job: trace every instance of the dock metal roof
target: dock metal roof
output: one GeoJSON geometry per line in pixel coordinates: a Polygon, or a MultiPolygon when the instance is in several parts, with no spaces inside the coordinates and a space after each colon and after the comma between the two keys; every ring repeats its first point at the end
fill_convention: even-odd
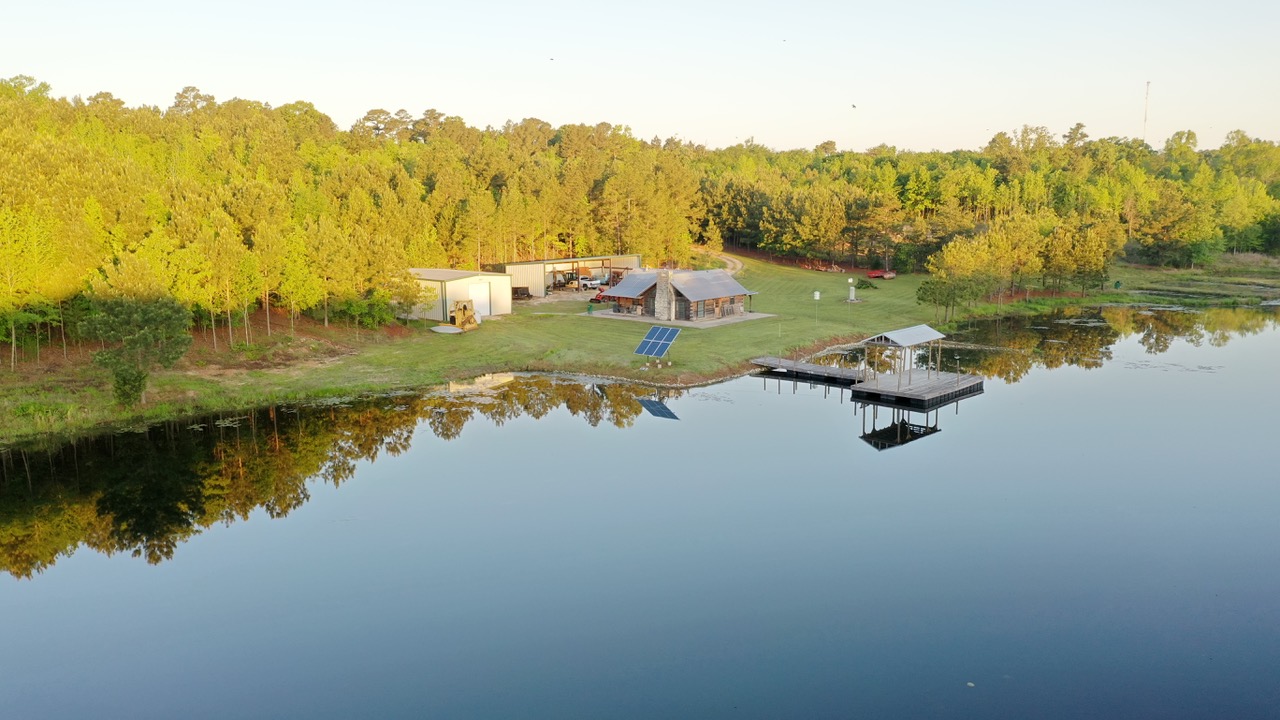
{"type": "Polygon", "coordinates": [[[925,324],[887,332],[865,340],[864,344],[884,345],[900,347],[910,347],[945,338],[945,335],[925,324]]]}
{"type": "MultiPolygon", "coordinates": [[[[674,288],[690,301],[699,301],[741,295],[755,295],[755,291],[749,291],[739,283],[726,270],[676,270],[671,272],[671,281],[674,288]]],[[[615,297],[638,298],[657,283],[658,271],[650,272],[630,272],[616,285],[604,292],[605,296],[615,297]]]]}

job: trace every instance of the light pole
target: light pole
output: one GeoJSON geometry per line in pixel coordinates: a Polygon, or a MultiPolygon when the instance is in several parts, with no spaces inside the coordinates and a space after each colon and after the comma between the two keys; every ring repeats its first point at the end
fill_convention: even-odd
{"type": "Polygon", "coordinates": [[[960,366],[959,364],[960,360],[960,356],[955,353],[954,358],[956,362],[956,374],[957,390],[960,386],[960,366]]]}

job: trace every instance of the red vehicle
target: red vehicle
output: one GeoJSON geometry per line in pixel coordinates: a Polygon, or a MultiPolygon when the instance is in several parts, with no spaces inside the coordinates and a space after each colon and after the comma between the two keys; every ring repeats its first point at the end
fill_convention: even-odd
{"type": "Polygon", "coordinates": [[[875,278],[892,279],[896,277],[896,272],[889,270],[870,270],[865,274],[869,278],[875,278]]]}
{"type": "Polygon", "coordinates": [[[595,296],[591,298],[588,302],[593,303],[600,303],[605,302],[604,295],[604,291],[599,291],[595,296]]]}

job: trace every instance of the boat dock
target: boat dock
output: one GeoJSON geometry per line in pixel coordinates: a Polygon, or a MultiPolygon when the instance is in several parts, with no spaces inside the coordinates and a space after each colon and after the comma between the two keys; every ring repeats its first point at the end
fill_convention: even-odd
{"type": "Polygon", "coordinates": [[[909,408],[930,409],[965,397],[983,393],[983,376],[920,369],[906,374],[871,373],[859,368],[844,368],[773,357],[759,357],[750,362],[767,370],[767,377],[780,379],[805,380],[831,386],[847,387],[854,398],[866,401],[909,408]]]}

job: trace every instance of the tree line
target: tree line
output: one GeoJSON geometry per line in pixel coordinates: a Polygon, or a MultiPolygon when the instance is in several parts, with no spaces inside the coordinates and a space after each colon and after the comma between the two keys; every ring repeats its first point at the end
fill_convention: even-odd
{"type": "Polygon", "coordinates": [[[810,150],[776,151],[750,142],[718,150],[670,139],[640,140],[618,124],[552,126],[534,118],[481,129],[430,108],[419,115],[374,109],[345,131],[307,101],[275,107],[246,99],[219,100],[188,86],[169,108],[129,106],[106,92],[87,98],[53,98],[46,83],[19,76],[0,81],[0,329],[9,345],[11,367],[21,357],[38,361],[42,346],[80,342],[87,297],[171,298],[190,311],[215,343],[251,342],[247,314],[261,308],[373,326],[393,320],[395,305],[419,300],[407,267],[491,269],[509,261],[638,252],[649,264],[685,265],[696,247],[739,247],[826,264],[873,265],[934,273],[921,298],[949,309],[968,298],[1033,281],[1057,288],[1097,283],[1117,256],[1177,267],[1205,263],[1221,252],[1280,253],[1280,147],[1236,131],[1217,150],[1199,150],[1194,132],[1177,132],[1159,151],[1134,138],[1090,139],[1080,124],[1058,137],[1043,127],[998,133],[982,151],[902,152],[884,145],[862,153],[838,152],[830,141],[810,150]]]}

